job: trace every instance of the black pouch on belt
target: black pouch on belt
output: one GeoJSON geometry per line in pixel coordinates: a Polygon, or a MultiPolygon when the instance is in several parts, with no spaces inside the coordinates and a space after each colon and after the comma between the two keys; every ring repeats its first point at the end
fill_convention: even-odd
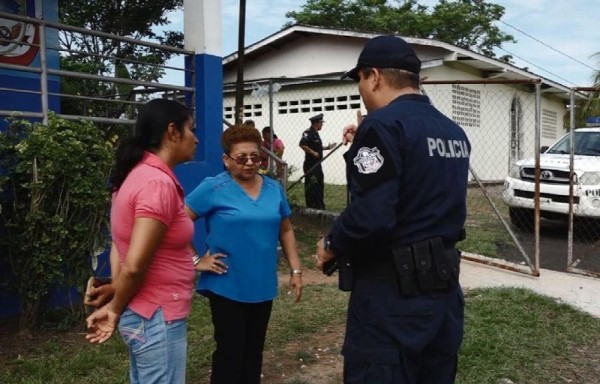
{"type": "Polygon", "coordinates": [[[403,295],[409,295],[418,292],[414,275],[415,267],[411,248],[408,246],[401,246],[393,249],[394,264],[395,266],[397,277],[397,282],[399,293],[403,295]]]}
{"type": "Polygon", "coordinates": [[[415,242],[411,245],[413,252],[415,263],[417,281],[419,288],[422,293],[431,292],[434,288],[434,279],[432,267],[432,258],[428,241],[415,242]]]}
{"type": "Polygon", "coordinates": [[[453,272],[453,265],[456,261],[450,252],[444,246],[442,239],[440,237],[436,237],[429,240],[432,252],[435,262],[436,271],[435,288],[438,289],[445,289],[451,285],[450,282],[453,272]]]}

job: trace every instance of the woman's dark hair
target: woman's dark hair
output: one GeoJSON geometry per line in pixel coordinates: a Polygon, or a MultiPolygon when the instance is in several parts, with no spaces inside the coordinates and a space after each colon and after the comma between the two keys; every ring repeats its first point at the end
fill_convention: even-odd
{"type": "Polygon", "coordinates": [[[223,133],[221,137],[221,143],[223,150],[225,154],[229,155],[233,145],[243,142],[251,142],[256,143],[258,148],[260,148],[262,140],[261,136],[258,130],[248,125],[244,124],[237,124],[233,126],[226,129],[223,133]]]}
{"type": "Polygon", "coordinates": [[[179,132],[183,132],[184,125],[191,117],[189,109],[177,101],[164,99],[155,99],[148,102],[140,109],[136,123],[133,136],[122,142],[116,152],[116,164],[110,179],[111,187],[113,191],[118,190],[130,172],[143,158],[144,151],[148,151],[153,152],[159,149],[165,132],[170,124],[174,123],[179,132]]]}
{"type": "MultiPolygon", "coordinates": [[[[267,133],[271,133],[271,128],[270,126],[266,126],[262,129],[262,133],[264,134],[267,133]]],[[[273,131],[273,139],[277,139],[278,138],[276,134],[273,131]]]]}

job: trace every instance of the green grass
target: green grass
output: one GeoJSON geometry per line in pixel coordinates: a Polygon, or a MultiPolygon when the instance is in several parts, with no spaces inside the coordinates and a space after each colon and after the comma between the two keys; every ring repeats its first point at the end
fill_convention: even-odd
{"type": "MultiPolygon", "coordinates": [[[[600,372],[598,366],[600,338],[600,320],[553,300],[522,289],[484,289],[469,291],[466,296],[466,321],[465,336],[460,356],[457,384],[495,384],[505,377],[516,383],[545,384],[570,382],[577,383],[592,383],[600,372]]],[[[104,345],[92,346],[76,340],[69,334],[54,334],[46,340],[28,341],[20,357],[3,358],[0,362],[0,382],[4,384],[13,383],[127,383],[127,371],[128,361],[126,349],[117,336],[104,345]]],[[[344,322],[347,296],[333,285],[319,285],[307,288],[300,304],[294,304],[282,291],[275,303],[268,334],[266,350],[276,352],[275,356],[296,360],[302,358],[309,369],[315,360],[309,351],[304,350],[285,356],[285,344],[300,339],[318,339],[320,330],[327,326],[338,326],[344,322]]],[[[192,315],[188,324],[189,355],[188,360],[188,383],[206,382],[213,347],[211,322],[206,300],[199,297],[194,300],[192,315]]],[[[1,345],[5,354],[7,346],[1,345]]]]}
{"type": "MultiPolygon", "coordinates": [[[[341,185],[325,184],[324,191],[324,202],[328,211],[339,213],[346,207],[347,199],[346,185],[341,185]]],[[[294,187],[287,191],[287,197],[290,204],[295,206],[306,207],[304,195],[304,185],[302,182],[295,185],[294,187]]]]}
{"type": "MultiPolygon", "coordinates": [[[[458,246],[461,250],[486,256],[493,257],[497,257],[501,256],[501,251],[509,247],[514,247],[514,243],[490,204],[479,188],[469,188],[467,196],[467,217],[465,226],[467,237],[464,241],[460,242],[458,246]]],[[[501,200],[500,196],[489,193],[491,199],[502,215],[507,221],[508,209],[501,200]]]]}
{"type": "Polygon", "coordinates": [[[461,384],[497,384],[501,378],[507,378],[516,383],[588,383],[597,382],[600,372],[598,367],[600,335],[600,320],[564,304],[557,303],[551,298],[538,295],[528,290],[503,288],[497,289],[474,290],[468,293],[466,301],[466,321],[465,336],[459,361],[459,378],[457,382],[461,384]]]}
{"type": "MultiPolygon", "coordinates": [[[[549,298],[521,289],[483,289],[466,292],[466,321],[465,336],[460,357],[457,384],[496,384],[504,377],[516,383],[539,384],[566,383],[595,383],[600,375],[600,320],[549,298]]],[[[19,337],[8,339],[0,337],[0,384],[21,384],[127,383],[128,362],[127,349],[117,334],[104,345],[95,346],[85,343],[82,329],[80,333],[44,332],[34,338],[19,337]],[[18,347],[18,354],[11,352],[18,347]]],[[[274,304],[266,345],[266,352],[280,360],[303,361],[309,370],[316,365],[312,347],[325,333],[335,329],[343,329],[348,295],[338,290],[335,284],[306,286],[301,302],[295,305],[283,286],[274,304]],[[286,348],[299,340],[307,342],[294,350],[286,348]]],[[[188,358],[187,377],[189,383],[206,383],[210,366],[211,356],[214,346],[210,313],[206,299],[196,295],[188,325],[188,358]]],[[[311,268],[314,263],[310,258],[323,223],[300,221],[296,226],[296,234],[305,268],[311,268]]],[[[286,384],[306,382],[291,379],[286,384]]],[[[282,270],[288,268],[282,263],[282,270]]]]}

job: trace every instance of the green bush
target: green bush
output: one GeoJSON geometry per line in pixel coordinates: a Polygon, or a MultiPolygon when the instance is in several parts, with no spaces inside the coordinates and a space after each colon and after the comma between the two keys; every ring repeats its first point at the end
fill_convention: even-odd
{"type": "Polygon", "coordinates": [[[113,158],[112,143],[106,141],[92,122],[68,121],[51,116],[47,125],[14,119],[10,120],[8,129],[0,134],[0,190],[4,191],[1,198],[0,225],[4,227],[0,234],[0,261],[9,267],[14,279],[10,279],[8,288],[18,293],[21,301],[21,331],[31,330],[37,317],[41,302],[52,286],[56,285],[60,288],[76,286],[81,288],[90,271],[89,257],[94,248],[106,244],[110,195],[107,186],[113,158]]]}

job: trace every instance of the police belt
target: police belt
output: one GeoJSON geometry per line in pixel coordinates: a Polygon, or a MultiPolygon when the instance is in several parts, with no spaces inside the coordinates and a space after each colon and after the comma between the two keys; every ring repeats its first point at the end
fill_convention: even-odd
{"type": "Polygon", "coordinates": [[[355,279],[376,280],[391,280],[395,282],[399,294],[406,295],[425,293],[446,290],[458,284],[460,258],[459,253],[455,248],[445,248],[441,236],[405,245],[397,246],[392,249],[391,258],[387,261],[368,263],[355,263],[355,279]]]}

